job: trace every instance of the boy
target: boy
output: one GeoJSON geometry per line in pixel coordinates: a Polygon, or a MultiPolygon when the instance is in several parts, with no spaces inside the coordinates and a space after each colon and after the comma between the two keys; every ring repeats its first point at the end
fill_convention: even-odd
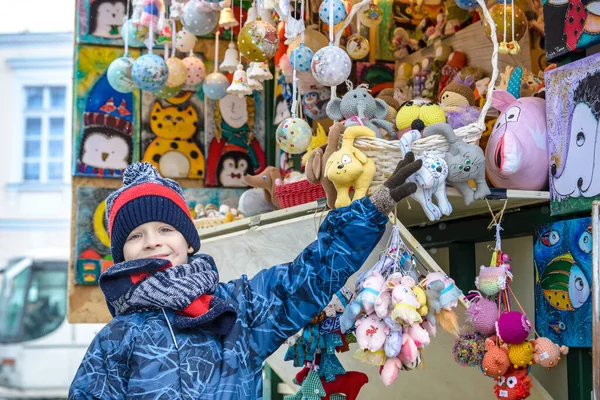
{"type": "Polygon", "coordinates": [[[149,163],[135,163],[125,171],[122,187],[107,198],[107,217],[114,265],[101,275],[100,283],[113,319],[99,333],[91,344],[71,385],[69,399],[262,399],[262,367],[264,360],[288,338],[310,322],[328,303],[331,298],[362,265],[384,233],[388,215],[398,201],[416,191],[416,185],[404,181],[422,165],[410,152],[388,181],[368,199],[357,200],[347,207],[330,212],[320,228],[317,240],[304,249],[294,261],[263,270],[250,280],[245,275],[228,283],[219,283],[217,270],[211,257],[204,254],[193,255],[199,250],[200,241],[179,186],[175,181],[161,177],[149,163]]]}

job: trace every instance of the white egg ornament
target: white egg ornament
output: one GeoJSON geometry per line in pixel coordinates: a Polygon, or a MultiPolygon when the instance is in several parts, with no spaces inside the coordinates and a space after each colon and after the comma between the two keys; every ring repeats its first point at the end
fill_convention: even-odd
{"type": "Polygon", "coordinates": [[[137,59],[134,63],[132,69],[132,78],[134,82],[140,89],[153,92],[161,88],[166,82],[168,78],[168,68],[163,58],[155,54],[145,54],[137,59]]]}
{"type": "Polygon", "coordinates": [[[319,83],[326,86],[336,86],[346,81],[350,74],[352,65],[349,55],[345,51],[338,47],[330,45],[321,49],[314,54],[311,65],[312,74],[319,83]]]}
{"type": "Polygon", "coordinates": [[[288,118],[280,123],[276,131],[276,139],[279,146],[284,152],[291,154],[300,154],[306,151],[312,139],[312,130],[306,121],[300,118],[288,118]]]}
{"type": "Polygon", "coordinates": [[[169,71],[167,82],[166,81],[165,86],[172,88],[177,87],[183,85],[186,79],[188,71],[187,67],[184,62],[180,58],[172,57],[167,59],[166,63],[169,71]]]}
{"type": "MultiPolygon", "coordinates": [[[[347,12],[344,3],[340,0],[333,0],[332,4],[333,10],[333,24],[336,25],[340,23],[344,20],[347,15],[347,12]]],[[[319,16],[322,22],[329,25],[330,5],[328,0],[323,0],[319,8],[319,16]]]]}
{"type": "Polygon", "coordinates": [[[192,50],[195,46],[197,40],[196,36],[192,33],[184,29],[183,29],[176,33],[175,42],[175,46],[176,50],[183,53],[187,53],[192,50]]]}
{"type": "Polygon", "coordinates": [[[182,19],[182,23],[185,29],[197,36],[204,35],[212,32],[218,23],[219,17],[219,13],[215,11],[205,12],[207,11],[198,11],[195,5],[196,1],[188,1],[184,7],[184,14],[182,19]]]}
{"type": "Polygon", "coordinates": [[[187,74],[183,85],[190,86],[194,86],[198,85],[202,82],[205,77],[206,73],[205,65],[201,59],[194,55],[191,55],[183,59],[183,63],[184,63],[187,69],[187,74]]]}
{"type": "Polygon", "coordinates": [[[129,56],[124,56],[116,59],[109,65],[107,72],[107,78],[109,83],[113,89],[121,93],[129,93],[137,88],[132,78],[132,68],[135,60],[129,56]]]}
{"type": "Polygon", "coordinates": [[[297,47],[291,52],[290,57],[290,61],[292,66],[296,71],[301,72],[308,72],[311,66],[311,62],[314,55],[313,51],[303,43],[297,47]]]}
{"type": "Polygon", "coordinates": [[[214,72],[205,77],[203,84],[203,90],[205,95],[209,98],[213,100],[218,100],[224,97],[227,93],[227,88],[229,87],[230,83],[225,75],[219,72],[214,72]]]}

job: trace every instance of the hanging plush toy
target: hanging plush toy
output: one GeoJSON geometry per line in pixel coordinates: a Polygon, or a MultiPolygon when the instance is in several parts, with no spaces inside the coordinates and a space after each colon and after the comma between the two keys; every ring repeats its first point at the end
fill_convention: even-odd
{"type": "Polygon", "coordinates": [[[501,400],[522,400],[529,397],[531,386],[532,388],[531,380],[526,369],[514,369],[510,368],[504,375],[498,378],[494,387],[494,392],[497,398],[501,400]]]}
{"type": "Polygon", "coordinates": [[[334,185],[337,191],[336,208],[347,206],[353,201],[364,197],[371,183],[376,171],[374,162],[361,151],[354,147],[353,143],[355,138],[363,136],[368,137],[375,137],[375,132],[364,126],[351,126],[344,131],[341,148],[332,154],[328,160],[326,165],[325,174],[334,185]],[[354,195],[352,200],[350,199],[349,192],[352,186],[354,189],[354,195]]]}
{"type": "Polygon", "coordinates": [[[510,361],[508,355],[508,349],[504,346],[497,346],[494,337],[486,339],[485,346],[486,352],[483,358],[481,366],[485,375],[490,376],[494,378],[498,378],[504,375],[510,366],[510,361]]]}
{"type": "Polygon", "coordinates": [[[540,365],[548,369],[552,368],[558,365],[561,359],[561,355],[565,355],[568,354],[569,348],[565,346],[560,346],[552,342],[550,339],[541,337],[531,341],[534,347],[533,359],[535,363],[540,365]]]}

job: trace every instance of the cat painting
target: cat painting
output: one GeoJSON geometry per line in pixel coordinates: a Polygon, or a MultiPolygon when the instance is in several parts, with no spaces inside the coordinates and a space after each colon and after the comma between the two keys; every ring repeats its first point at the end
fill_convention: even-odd
{"type": "Polygon", "coordinates": [[[184,105],[171,105],[163,107],[159,101],[155,101],[150,112],[150,130],[156,137],[147,147],[143,157],[143,161],[153,164],[163,176],[174,178],[200,179],[204,177],[205,161],[204,157],[193,137],[197,130],[199,117],[197,112],[192,104],[184,105]]]}

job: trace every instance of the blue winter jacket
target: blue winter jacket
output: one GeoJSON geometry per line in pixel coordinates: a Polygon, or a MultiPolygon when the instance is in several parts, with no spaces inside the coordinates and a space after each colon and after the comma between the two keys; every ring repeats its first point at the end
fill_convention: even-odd
{"type": "Polygon", "coordinates": [[[305,326],[327,305],[333,294],[343,286],[349,277],[361,267],[382,236],[388,219],[367,198],[353,202],[350,206],[330,212],[320,228],[317,239],[301,252],[294,261],[263,270],[250,280],[244,275],[239,279],[219,284],[215,295],[230,302],[238,310],[237,321],[229,334],[221,337],[199,329],[180,330],[173,326],[173,311],[161,310],[118,315],[101,330],[91,344],[78,370],[70,389],[68,399],[262,399],[262,364],[289,337],[305,326]]]}

